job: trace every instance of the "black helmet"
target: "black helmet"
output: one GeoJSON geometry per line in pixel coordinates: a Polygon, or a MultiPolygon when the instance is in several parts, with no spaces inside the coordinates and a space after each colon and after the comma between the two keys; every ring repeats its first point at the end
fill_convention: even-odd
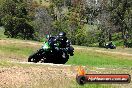
{"type": "Polygon", "coordinates": [[[66,37],[66,33],[64,32],[60,32],[59,35],[60,38],[62,38],[66,37]]]}

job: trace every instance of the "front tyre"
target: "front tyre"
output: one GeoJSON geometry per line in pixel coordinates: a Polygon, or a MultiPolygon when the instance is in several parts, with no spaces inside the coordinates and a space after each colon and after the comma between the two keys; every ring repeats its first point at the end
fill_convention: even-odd
{"type": "Polygon", "coordinates": [[[32,62],[37,63],[38,61],[33,57],[29,57],[28,60],[28,62],[32,62]]]}
{"type": "Polygon", "coordinates": [[[37,57],[37,53],[32,54],[31,56],[29,56],[29,58],[28,58],[28,62],[34,62],[34,63],[37,63],[38,62],[38,59],[37,58],[39,58],[39,57],[37,57]],[[37,58],[36,57],[37,57],[37,58]]]}
{"type": "Polygon", "coordinates": [[[60,63],[60,64],[64,64],[68,61],[69,57],[69,55],[66,55],[65,58],[61,58],[60,63]]]}

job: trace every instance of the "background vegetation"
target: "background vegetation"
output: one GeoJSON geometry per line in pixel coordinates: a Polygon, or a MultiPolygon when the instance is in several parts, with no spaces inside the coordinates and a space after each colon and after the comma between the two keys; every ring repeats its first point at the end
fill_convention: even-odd
{"type": "Polygon", "coordinates": [[[119,46],[127,44],[130,48],[132,45],[132,4],[131,6],[132,2],[131,0],[0,0],[0,25],[4,27],[6,29],[5,30],[4,34],[8,37],[14,38],[29,39],[41,41],[45,40],[44,39],[45,35],[50,34],[54,35],[61,31],[65,31],[67,34],[69,39],[71,40],[72,44],[90,46],[98,46],[103,47],[106,43],[110,41],[114,41],[115,44],[119,46]]]}

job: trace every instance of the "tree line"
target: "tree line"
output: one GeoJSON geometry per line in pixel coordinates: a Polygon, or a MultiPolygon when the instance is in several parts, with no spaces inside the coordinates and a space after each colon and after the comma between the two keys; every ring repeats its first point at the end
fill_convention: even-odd
{"type": "Polygon", "coordinates": [[[127,46],[128,44],[132,47],[132,5],[131,7],[132,1],[130,0],[0,0],[1,4],[0,5],[0,25],[5,27],[5,35],[9,36],[7,37],[26,39],[30,39],[34,40],[43,41],[44,37],[48,34],[55,35],[59,32],[62,31],[66,32],[69,39],[71,40],[72,44],[90,46],[98,46],[103,47],[106,43],[110,41],[114,41],[117,45],[123,45],[127,46]]]}

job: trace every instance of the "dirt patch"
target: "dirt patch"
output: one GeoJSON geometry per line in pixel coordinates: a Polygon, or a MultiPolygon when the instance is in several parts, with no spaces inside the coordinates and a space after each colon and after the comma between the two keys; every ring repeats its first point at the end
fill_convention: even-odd
{"type": "MultiPolygon", "coordinates": [[[[34,66],[36,67],[32,66],[26,67],[14,66],[10,68],[0,68],[0,87],[5,88],[3,87],[8,87],[8,88],[12,87],[14,88],[25,87],[23,88],[28,87],[35,87],[40,85],[41,82],[43,84],[41,85],[47,84],[47,86],[52,87],[56,85],[52,85],[49,83],[53,81],[57,80],[55,81],[60,81],[60,82],[57,83],[56,86],[60,84],[61,81],[62,84],[61,79],[64,83],[67,82],[69,81],[67,80],[73,79],[75,78],[76,72],[74,68],[75,67],[69,66],[71,67],[55,66],[50,66],[44,65],[46,66],[34,66]]],[[[64,85],[63,83],[62,85],[64,85]]]]}
{"type": "Polygon", "coordinates": [[[4,68],[0,69],[0,86],[3,87],[11,87],[12,86],[18,88],[16,87],[21,87],[21,85],[28,84],[30,83],[30,79],[27,73],[28,71],[21,69],[23,68],[14,67],[12,68],[4,68]]]}
{"type": "MultiPolygon", "coordinates": [[[[38,88],[61,88],[65,86],[65,88],[70,88],[74,85],[73,84],[72,82],[76,80],[75,79],[77,72],[78,66],[62,65],[44,64],[36,64],[28,63],[32,65],[31,66],[29,65],[22,67],[24,66],[16,66],[18,65],[8,68],[0,68],[0,84],[1,88],[20,88],[18,87],[25,88],[33,88],[31,87],[38,88]]],[[[101,74],[122,74],[126,73],[132,75],[132,71],[129,67],[129,69],[124,68],[106,68],[88,67],[83,67],[86,71],[86,73],[91,74],[96,74],[94,73],[101,74]]],[[[130,88],[132,87],[132,83],[128,84],[113,84],[111,85],[116,86],[120,88],[130,88]]],[[[28,64],[23,62],[24,65],[28,64]]]]}

